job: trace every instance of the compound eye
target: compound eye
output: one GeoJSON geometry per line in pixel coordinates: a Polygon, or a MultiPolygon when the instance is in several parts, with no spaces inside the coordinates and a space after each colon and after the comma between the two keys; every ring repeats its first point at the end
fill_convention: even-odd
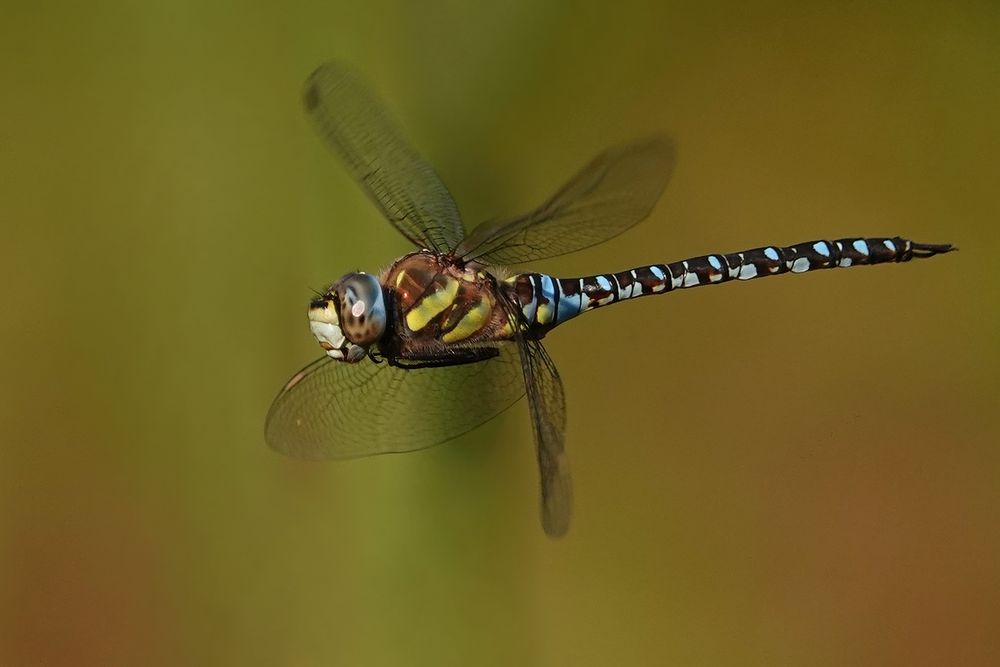
{"type": "Polygon", "coordinates": [[[341,326],[346,337],[350,342],[366,348],[379,340],[385,332],[386,322],[386,310],[382,287],[375,277],[368,274],[357,273],[346,276],[338,286],[337,291],[340,297],[341,326]]]}

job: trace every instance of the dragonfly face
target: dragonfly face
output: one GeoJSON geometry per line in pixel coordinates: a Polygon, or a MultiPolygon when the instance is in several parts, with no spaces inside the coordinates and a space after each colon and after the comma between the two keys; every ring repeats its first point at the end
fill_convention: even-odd
{"type": "Polygon", "coordinates": [[[386,329],[386,308],[382,287],[375,277],[364,273],[353,273],[345,276],[332,285],[321,298],[311,302],[309,310],[310,329],[327,355],[335,359],[352,363],[364,359],[370,346],[381,338],[386,329]]]}

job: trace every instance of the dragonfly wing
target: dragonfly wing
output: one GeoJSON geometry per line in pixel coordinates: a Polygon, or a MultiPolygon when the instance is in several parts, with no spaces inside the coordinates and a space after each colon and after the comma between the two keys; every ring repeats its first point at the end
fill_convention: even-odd
{"type": "Polygon", "coordinates": [[[430,165],[408,144],[378,97],[361,76],[343,64],[331,61],[319,67],[307,79],[304,90],[304,105],[319,132],[346,164],[351,173],[395,228],[417,246],[444,252],[454,249],[465,233],[457,207],[451,195],[430,165]]]}
{"type": "Polygon", "coordinates": [[[608,150],[597,156],[546,202],[534,210],[513,219],[481,224],[457,248],[456,255],[490,264],[510,265],[562,255],[592,246],[618,235],[647,217],[667,184],[675,163],[675,151],[672,142],[664,137],[654,137],[608,150]]]}
{"type": "Polygon", "coordinates": [[[327,356],[311,363],[293,376],[274,399],[266,420],[265,439],[272,448],[284,454],[303,459],[340,459],[423,449],[460,436],[494,417],[512,405],[525,393],[521,363],[513,345],[501,346],[499,355],[484,361],[444,367],[404,369],[365,359],[357,363],[336,362],[327,356]]]}
{"type": "Polygon", "coordinates": [[[541,515],[543,528],[550,537],[560,537],[568,531],[572,512],[573,498],[571,477],[567,458],[564,449],[564,438],[566,421],[565,402],[562,382],[555,366],[539,340],[527,340],[520,349],[530,411],[532,419],[540,477],[541,495],[541,515]]]}
{"type": "MultiPolygon", "coordinates": [[[[568,461],[564,448],[566,413],[563,385],[554,363],[548,355],[540,340],[526,338],[518,333],[515,337],[531,417],[540,477],[541,499],[541,516],[543,528],[549,537],[560,537],[567,532],[572,515],[573,499],[572,484],[568,461]]],[[[522,310],[512,301],[500,300],[515,331],[524,331],[526,327],[522,310]]]]}

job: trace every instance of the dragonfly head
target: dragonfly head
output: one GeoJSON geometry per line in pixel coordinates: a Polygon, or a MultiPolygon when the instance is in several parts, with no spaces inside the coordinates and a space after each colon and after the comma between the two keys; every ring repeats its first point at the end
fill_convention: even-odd
{"type": "Polygon", "coordinates": [[[312,332],[329,357],[350,362],[356,362],[364,358],[370,346],[381,338],[386,329],[386,309],[382,286],[375,277],[364,273],[353,273],[345,276],[332,285],[321,297],[310,304],[309,317],[312,332]]]}

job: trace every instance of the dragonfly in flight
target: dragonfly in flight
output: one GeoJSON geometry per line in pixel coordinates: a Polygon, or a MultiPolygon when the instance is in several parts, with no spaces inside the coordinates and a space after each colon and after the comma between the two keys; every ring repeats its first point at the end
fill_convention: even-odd
{"type": "Polygon", "coordinates": [[[373,90],[354,70],[340,63],[326,63],[309,76],[304,89],[305,109],[319,132],[389,222],[416,247],[380,273],[349,272],[310,302],[307,319],[324,355],[292,376],[276,396],[266,418],[265,439],[272,448],[290,456],[308,459],[340,459],[423,449],[450,440],[485,423],[526,395],[540,475],[542,526],[554,538],[568,531],[572,510],[572,486],[564,445],[566,414],[563,384],[541,341],[551,329],[585,312],[630,299],[682,289],[812,270],[908,261],[951,251],[953,246],[920,244],[901,237],[848,238],[769,246],[575,278],[560,278],[537,272],[513,272],[504,267],[570,253],[611,239],[650,215],[676,164],[674,147],[667,138],[655,137],[611,149],[596,156],[542,205],[522,215],[482,224],[467,234],[453,198],[431,166],[411,147],[373,90]]]}

